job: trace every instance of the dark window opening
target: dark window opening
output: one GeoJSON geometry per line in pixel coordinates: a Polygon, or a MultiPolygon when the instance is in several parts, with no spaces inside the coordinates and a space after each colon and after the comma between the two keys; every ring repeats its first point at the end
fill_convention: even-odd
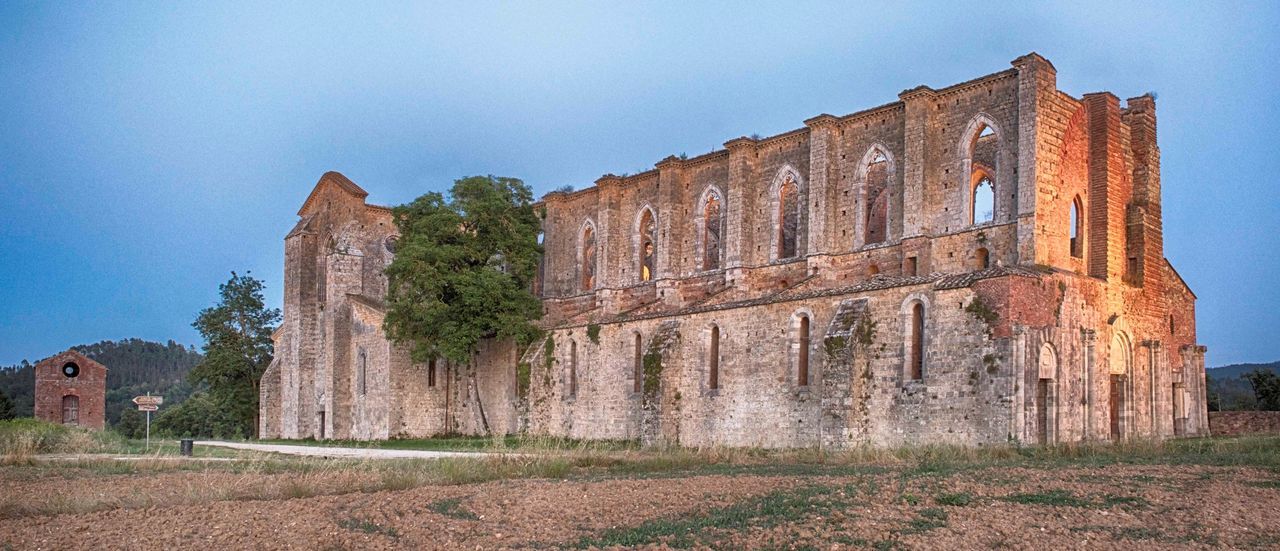
{"type": "Polygon", "coordinates": [[[921,380],[923,376],[924,330],[924,309],[923,304],[917,302],[912,306],[911,313],[910,353],[909,358],[910,380],[921,380]]]}
{"type": "Polygon", "coordinates": [[[431,359],[428,364],[427,375],[428,388],[434,388],[436,385],[436,377],[437,365],[435,359],[431,359]]]}
{"type": "Polygon", "coordinates": [[[798,366],[797,381],[800,386],[809,386],[809,358],[810,336],[810,322],[807,316],[800,317],[799,335],[798,366]]]}
{"type": "Polygon", "coordinates": [[[1070,255],[1077,258],[1082,258],[1083,254],[1082,225],[1082,203],[1078,196],[1072,200],[1070,215],[1070,255]]]}
{"type": "Polygon", "coordinates": [[[917,257],[913,256],[907,258],[904,269],[905,275],[910,276],[917,276],[917,257]]]}
{"type": "Polygon", "coordinates": [[[708,356],[708,367],[709,374],[708,387],[711,389],[719,389],[719,344],[720,334],[718,326],[713,325],[711,328],[710,342],[708,356]]]}
{"type": "Polygon", "coordinates": [[[576,341],[571,341],[570,345],[570,361],[569,370],[568,393],[569,397],[576,397],[577,385],[577,374],[578,358],[576,341]]]}
{"type": "Polygon", "coordinates": [[[633,391],[639,394],[643,389],[643,365],[642,342],[642,336],[637,332],[634,336],[634,342],[633,391]]]}
{"type": "Polygon", "coordinates": [[[980,248],[975,251],[975,256],[977,268],[981,270],[989,268],[989,251],[985,248],[980,248]]]}

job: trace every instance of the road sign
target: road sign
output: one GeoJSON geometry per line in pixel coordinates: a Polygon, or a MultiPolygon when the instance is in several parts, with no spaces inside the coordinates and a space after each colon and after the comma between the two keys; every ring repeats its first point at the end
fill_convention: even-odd
{"type": "MultiPolygon", "coordinates": [[[[138,396],[132,399],[132,402],[139,406],[160,406],[163,402],[163,396],[154,396],[148,395],[146,396],[138,396]]],[[[155,411],[154,409],[150,411],[155,411]]]]}
{"type": "Polygon", "coordinates": [[[138,405],[138,410],[146,412],[158,411],[158,406],[154,405],[138,405]]]}

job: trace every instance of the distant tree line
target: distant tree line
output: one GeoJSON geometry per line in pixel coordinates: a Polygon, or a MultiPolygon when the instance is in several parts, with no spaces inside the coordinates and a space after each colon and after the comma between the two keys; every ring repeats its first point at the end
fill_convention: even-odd
{"type": "MultiPolygon", "coordinates": [[[[186,376],[202,359],[201,353],[170,340],[165,344],[133,338],[117,341],[106,341],[71,347],[108,367],[105,403],[106,421],[113,426],[120,422],[122,416],[137,408],[130,402],[134,396],[150,393],[164,396],[167,405],[180,403],[193,392],[186,376]]],[[[20,364],[0,368],[0,393],[6,396],[15,417],[29,417],[34,415],[34,364],[24,359],[20,364]]]]}
{"type": "Polygon", "coordinates": [[[1269,364],[1242,364],[1210,369],[1207,374],[1208,399],[1210,411],[1222,411],[1255,410],[1276,411],[1280,410],[1280,361],[1269,364]]]}

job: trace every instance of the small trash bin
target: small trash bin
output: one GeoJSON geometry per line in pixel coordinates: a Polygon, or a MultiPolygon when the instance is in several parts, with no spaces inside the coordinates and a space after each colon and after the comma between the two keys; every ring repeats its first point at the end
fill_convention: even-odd
{"type": "Polygon", "coordinates": [[[183,456],[193,456],[193,439],[180,439],[180,454],[183,456]]]}

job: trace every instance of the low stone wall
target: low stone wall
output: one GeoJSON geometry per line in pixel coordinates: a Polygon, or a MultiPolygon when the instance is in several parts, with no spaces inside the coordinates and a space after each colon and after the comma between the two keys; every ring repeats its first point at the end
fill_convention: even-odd
{"type": "Polygon", "coordinates": [[[1280,433],[1280,411],[1219,411],[1217,412],[1209,412],[1209,419],[1211,434],[1215,436],[1231,436],[1260,433],[1280,433]]]}

